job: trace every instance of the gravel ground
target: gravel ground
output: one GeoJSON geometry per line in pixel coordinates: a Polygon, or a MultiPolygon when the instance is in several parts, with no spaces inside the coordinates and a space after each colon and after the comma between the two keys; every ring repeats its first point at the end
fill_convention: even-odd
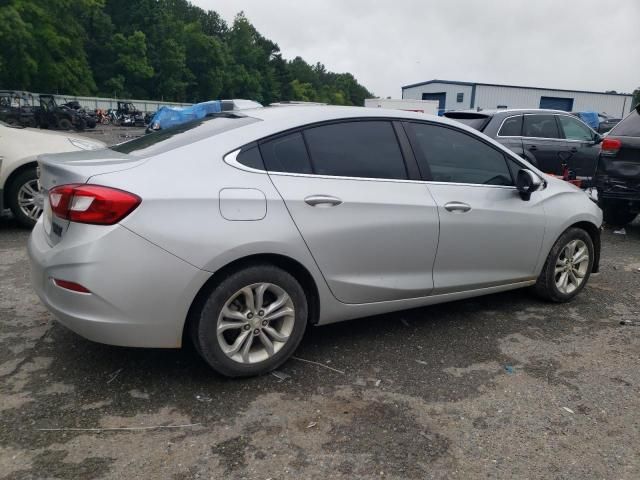
{"type": "Polygon", "coordinates": [[[88,129],[78,134],[104,142],[108,145],[112,145],[126,141],[144,135],[145,127],[124,127],[109,125],[97,125],[95,129],[88,129]]]}
{"type": "Polygon", "coordinates": [[[0,474],[4,479],[71,478],[254,479],[451,478],[640,479],[640,353],[639,326],[621,326],[621,320],[640,321],[640,223],[628,228],[625,236],[604,232],[602,270],[573,303],[552,306],[519,291],[310,329],[296,355],[319,365],[291,359],[276,375],[231,381],[212,373],[190,348],[180,351],[119,348],[90,343],[55,322],[30,289],[25,244],[28,235],[4,217],[0,222],[0,474]]]}

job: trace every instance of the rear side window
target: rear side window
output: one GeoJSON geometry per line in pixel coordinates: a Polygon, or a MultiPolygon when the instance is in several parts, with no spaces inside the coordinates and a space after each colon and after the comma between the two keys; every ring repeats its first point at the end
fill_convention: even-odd
{"type": "Polygon", "coordinates": [[[498,133],[499,136],[506,137],[521,136],[522,132],[522,127],[523,119],[521,115],[506,118],[502,124],[498,133]]]}
{"type": "Polygon", "coordinates": [[[326,125],[308,129],[304,131],[315,174],[322,175],[373,178],[400,179],[407,179],[407,173],[403,158],[392,124],[386,121],[360,121],[326,125]]]}
{"type": "Polygon", "coordinates": [[[411,127],[416,141],[423,155],[417,155],[422,172],[431,171],[433,181],[443,182],[513,186],[512,178],[503,153],[468,134],[449,128],[433,125],[412,123],[411,127]]]}
{"type": "Polygon", "coordinates": [[[611,130],[610,135],[617,136],[621,136],[640,137],[640,114],[636,108],[625,118],[619,123],[611,130]]]}
{"type": "Polygon", "coordinates": [[[301,132],[294,133],[265,142],[260,145],[263,160],[267,170],[275,172],[281,172],[307,174],[313,173],[304,141],[301,132]]]}
{"type": "Polygon", "coordinates": [[[588,141],[593,140],[593,133],[587,126],[580,121],[574,118],[562,115],[558,116],[558,117],[565,139],[571,140],[588,141]]]}
{"type": "Polygon", "coordinates": [[[245,166],[256,169],[263,170],[265,169],[261,155],[259,150],[257,146],[253,146],[249,148],[243,148],[241,152],[236,156],[236,161],[245,166]]]}
{"type": "Polygon", "coordinates": [[[524,137],[544,138],[560,138],[556,120],[554,115],[524,115],[523,134],[524,137]]]}

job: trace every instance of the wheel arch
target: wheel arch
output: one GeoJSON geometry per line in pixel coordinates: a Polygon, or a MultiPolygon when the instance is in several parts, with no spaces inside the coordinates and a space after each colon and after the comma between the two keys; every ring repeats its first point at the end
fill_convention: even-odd
{"type": "Polygon", "coordinates": [[[569,226],[568,228],[578,228],[583,230],[587,232],[591,239],[593,243],[594,249],[594,260],[592,269],[592,273],[596,273],[599,271],[600,255],[601,246],[600,229],[595,224],[588,221],[579,221],[569,226]]]}
{"type": "Polygon", "coordinates": [[[199,290],[194,298],[189,309],[183,327],[182,340],[183,346],[189,337],[190,329],[210,292],[229,274],[249,266],[262,263],[274,265],[290,273],[301,285],[307,295],[309,316],[308,323],[314,325],[318,323],[320,312],[319,292],[315,280],[306,267],[293,258],[280,254],[254,254],[231,261],[212,274],[199,290]]]}

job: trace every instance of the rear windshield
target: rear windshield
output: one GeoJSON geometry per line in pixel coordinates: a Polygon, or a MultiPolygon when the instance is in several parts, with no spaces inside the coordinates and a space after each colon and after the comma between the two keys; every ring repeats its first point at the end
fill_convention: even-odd
{"type": "Polygon", "coordinates": [[[489,121],[489,117],[485,115],[481,115],[472,113],[446,113],[445,117],[455,120],[477,130],[482,131],[488,122],[489,121]]]}
{"type": "Polygon", "coordinates": [[[208,116],[204,118],[148,134],[138,138],[109,147],[114,151],[135,156],[142,157],[160,154],[219,134],[237,128],[260,121],[259,119],[236,113],[222,113],[208,116]]]}
{"type": "Polygon", "coordinates": [[[612,129],[610,133],[611,136],[621,136],[640,137],[640,119],[639,106],[635,109],[625,118],[612,129]]]}

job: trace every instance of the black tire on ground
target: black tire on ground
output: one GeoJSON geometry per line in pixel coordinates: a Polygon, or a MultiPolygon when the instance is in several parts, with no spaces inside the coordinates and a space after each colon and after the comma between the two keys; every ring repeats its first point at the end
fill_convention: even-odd
{"type": "Polygon", "coordinates": [[[8,206],[12,212],[18,224],[25,228],[31,228],[35,225],[36,221],[25,214],[21,209],[18,203],[18,193],[21,187],[25,184],[36,179],[37,175],[36,168],[34,167],[21,172],[12,179],[10,184],[7,189],[7,200],[8,206]]]}
{"type": "Polygon", "coordinates": [[[297,280],[290,274],[282,269],[270,264],[256,264],[231,273],[212,289],[199,312],[196,312],[190,330],[191,336],[197,350],[207,363],[220,374],[231,377],[244,377],[264,374],[277,368],[287,360],[294,352],[302,339],[308,320],[308,306],[305,292],[297,280]],[[223,351],[218,341],[217,334],[217,326],[218,318],[225,303],[237,292],[247,286],[262,282],[276,285],[284,290],[289,296],[292,301],[295,312],[293,328],[286,343],[272,356],[263,361],[251,364],[238,362],[228,357],[223,351]]]}
{"type": "Polygon", "coordinates": [[[629,206],[625,203],[621,202],[608,202],[603,205],[603,219],[607,224],[615,226],[623,226],[632,222],[638,214],[631,211],[629,206]]]}
{"type": "Polygon", "coordinates": [[[558,303],[563,303],[572,300],[584,288],[588,281],[593,268],[594,256],[594,248],[592,239],[585,230],[578,228],[569,228],[560,236],[552,248],[546,260],[542,270],[533,289],[538,296],[546,300],[558,303]],[[556,285],[556,265],[559,257],[563,249],[572,241],[577,239],[582,241],[586,244],[589,254],[588,267],[582,282],[575,290],[570,293],[561,292],[556,285]]]}
{"type": "Polygon", "coordinates": [[[63,118],[58,121],[58,128],[62,130],[70,130],[74,127],[72,123],[69,119],[63,118]]]}

